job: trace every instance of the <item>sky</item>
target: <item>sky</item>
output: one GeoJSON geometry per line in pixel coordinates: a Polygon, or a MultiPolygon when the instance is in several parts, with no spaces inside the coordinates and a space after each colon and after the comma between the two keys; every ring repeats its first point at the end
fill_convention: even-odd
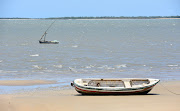
{"type": "Polygon", "coordinates": [[[11,17],[33,18],[38,18],[59,17],[70,17],[75,16],[73,17],[86,16],[91,16],[95,17],[98,16],[175,16],[179,15],[180,17],[180,0],[0,0],[0,18],[11,17]]]}

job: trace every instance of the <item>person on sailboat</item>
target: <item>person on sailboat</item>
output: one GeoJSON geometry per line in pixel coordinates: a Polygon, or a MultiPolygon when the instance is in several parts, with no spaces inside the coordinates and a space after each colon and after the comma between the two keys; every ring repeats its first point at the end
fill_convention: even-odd
{"type": "Polygon", "coordinates": [[[39,43],[50,44],[58,44],[60,42],[56,40],[52,41],[46,41],[45,38],[46,40],[46,36],[47,32],[55,21],[48,27],[48,28],[44,33],[41,38],[40,37],[39,43]],[[44,37],[44,40],[41,40],[43,39],[44,37]]]}

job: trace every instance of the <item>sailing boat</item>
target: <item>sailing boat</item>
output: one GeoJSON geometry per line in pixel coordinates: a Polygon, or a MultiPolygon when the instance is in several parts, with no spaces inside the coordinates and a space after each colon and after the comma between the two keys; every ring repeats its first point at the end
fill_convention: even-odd
{"type": "Polygon", "coordinates": [[[51,41],[47,41],[45,40],[46,38],[47,32],[52,25],[55,21],[48,27],[48,28],[44,33],[40,39],[39,42],[41,44],[58,44],[60,42],[56,40],[51,41]]]}

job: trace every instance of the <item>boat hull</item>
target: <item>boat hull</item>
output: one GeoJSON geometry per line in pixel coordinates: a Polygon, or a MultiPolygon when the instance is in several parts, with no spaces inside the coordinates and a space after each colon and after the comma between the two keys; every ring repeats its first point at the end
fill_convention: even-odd
{"type": "Polygon", "coordinates": [[[59,44],[59,42],[46,41],[39,41],[40,44],[59,44]]]}
{"type": "Polygon", "coordinates": [[[152,87],[139,90],[124,91],[123,90],[115,91],[117,90],[112,91],[104,90],[99,91],[101,90],[90,90],[82,88],[80,88],[76,86],[75,85],[75,90],[79,93],[83,94],[84,95],[134,95],[143,94],[141,95],[146,94],[152,90],[152,87]]]}

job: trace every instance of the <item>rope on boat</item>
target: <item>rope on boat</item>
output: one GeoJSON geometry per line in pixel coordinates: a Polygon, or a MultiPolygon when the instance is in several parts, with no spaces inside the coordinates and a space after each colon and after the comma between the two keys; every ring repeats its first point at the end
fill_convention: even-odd
{"type": "Polygon", "coordinates": [[[174,92],[170,90],[166,87],[160,83],[159,83],[163,88],[171,93],[176,95],[180,95],[180,94],[174,92]]]}
{"type": "Polygon", "coordinates": [[[56,20],[54,20],[45,32],[47,32],[52,25],[53,25],[56,20]]]}

